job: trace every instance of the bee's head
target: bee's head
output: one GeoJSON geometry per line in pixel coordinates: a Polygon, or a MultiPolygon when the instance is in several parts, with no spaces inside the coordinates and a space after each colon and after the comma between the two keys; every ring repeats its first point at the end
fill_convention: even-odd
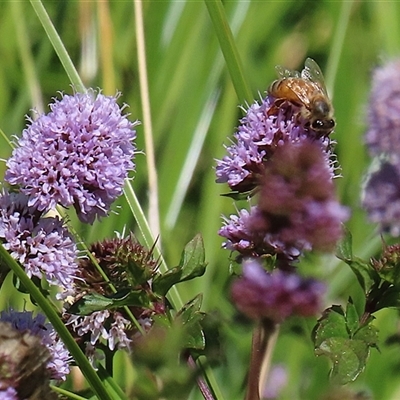
{"type": "Polygon", "coordinates": [[[311,128],[315,131],[322,134],[324,136],[329,134],[333,129],[335,125],[335,123],[334,119],[316,119],[311,122],[311,128]]]}
{"type": "Polygon", "coordinates": [[[311,128],[315,131],[319,133],[324,136],[328,135],[333,129],[335,125],[335,122],[333,118],[333,111],[332,107],[328,101],[323,97],[317,97],[312,103],[312,117],[310,123],[311,128]]]}

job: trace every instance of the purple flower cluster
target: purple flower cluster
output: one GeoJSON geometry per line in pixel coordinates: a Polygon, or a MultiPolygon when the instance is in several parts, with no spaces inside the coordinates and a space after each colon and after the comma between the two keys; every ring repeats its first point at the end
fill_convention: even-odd
{"type": "Polygon", "coordinates": [[[72,315],[68,320],[67,325],[71,325],[72,329],[77,332],[78,336],[83,336],[90,334],[90,341],[91,346],[95,346],[101,338],[107,341],[110,351],[114,350],[116,346],[120,349],[127,349],[132,340],[128,338],[126,333],[129,329],[131,323],[118,312],[111,313],[107,310],[94,312],[87,316],[72,315]],[[108,325],[108,330],[106,327],[108,325]]]}
{"type": "Polygon", "coordinates": [[[365,140],[369,151],[372,156],[379,155],[383,153],[400,155],[400,59],[396,59],[375,70],[372,79],[372,85],[368,107],[368,128],[365,136],[365,140]]]}
{"type": "Polygon", "coordinates": [[[375,70],[372,80],[372,86],[368,108],[368,127],[365,138],[370,155],[375,158],[365,180],[362,203],[371,221],[379,224],[382,230],[388,231],[394,236],[400,236],[400,193],[399,189],[400,181],[400,75],[400,60],[395,60],[375,70]]]}
{"type": "Polygon", "coordinates": [[[333,164],[328,161],[331,155],[330,150],[330,138],[318,138],[315,132],[307,128],[307,121],[299,118],[299,107],[290,103],[286,102],[281,105],[277,113],[269,112],[273,109],[275,99],[268,95],[260,104],[256,102],[248,108],[245,116],[241,120],[234,137],[236,141],[226,148],[228,155],[217,161],[216,171],[217,183],[227,183],[232,191],[245,192],[253,190],[259,183],[259,179],[264,175],[265,162],[273,155],[277,148],[285,143],[296,143],[305,139],[315,140],[324,151],[327,161],[331,166],[333,175],[333,164]]]}
{"type": "Polygon", "coordinates": [[[382,230],[387,231],[393,236],[400,236],[400,195],[399,191],[400,183],[400,162],[395,162],[396,158],[387,156],[382,156],[376,160],[369,172],[365,182],[362,203],[368,214],[370,221],[379,224],[382,230]]]}
{"type": "Polygon", "coordinates": [[[332,179],[335,173],[335,162],[331,152],[332,143],[329,138],[320,136],[310,128],[309,121],[302,117],[301,107],[289,101],[280,101],[278,106],[275,99],[269,95],[260,103],[254,103],[247,111],[246,116],[242,119],[235,135],[235,142],[227,148],[228,155],[216,164],[217,183],[227,183],[233,192],[253,195],[257,193],[259,198],[257,206],[251,207],[250,211],[240,210],[238,216],[233,215],[229,218],[224,218],[224,225],[218,233],[227,240],[223,243],[223,247],[232,250],[237,250],[241,256],[261,256],[265,254],[276,255],[281,259],[292,260],[296,258],[305,250],[331,251],[341,234],[341,223],[349,217],[347,211],[338,204],[335,198],[332,179]]]}
{"type": "Polygon", "coordinates": [[[341,234],[341,223],[348,218],[347,210],[340,206],[334,198],[334,187],[331,177],[331,171],[319,146],[315,143],[308,140],[303,140],[297,143],[287,143],[277,148],[274,154],[265,166],[263,176],[260,180],[258,205],[251,208],[250,212],[243,210],[239,211],[239,216],[233,216],[229,219],[225,219],[225,225],[220,229],[219,234],[227,239],[223,246],[228,249],[237,251],[243,256],[261,256],[265,254],[276,254],[280,257],[292,260],[299,256],[303,250],[313,250],[329,251],[333,249],[341,234]]]}
{"type": "Polygon", "coordinates": [[[44,277],[50,284],[59,286],[65,290],[70,289],[77,272],[77,248],[69,233],[61,220],[57,217],[42,217],[40,212],[33,206],[28,206],[28,198],[21,193],[8,193],[4,191],[0,197],[0,237],[4,246],[16,260],[20,262],[29,277],[35,276],[39,278],[44,277]]]}
{"type": "Polygon", "coordinates": [[[234,197],[256,196],[257,204],[250,206],[250,210],[243,209],[228,218],[223,217],[223,225],[218,234],[226,239],[222,247],[239,253],[236,259],[243,262],[243,276],[232,284],[232,299],[238,309],[251,318],[258,319],[266,318],[278,323],[292,315],[310,316],[319,311],[324,285],[311,279],[304,279],[295,273],[291,264],[300,257],[303,252],[309,250],[332,251],[342,233],[341,225],[348,217],[348,211],[337,202],[334,191],[335,161],[331,150],[333,141],[313,131],[299,104],[267,95],[260,103],[255,102],[246,112],[234,136],[234,142],[226,148],[228,154],[216,164],[217,183],[228,183],[234,197]],[[263,259],[275,260],[274,271],[268,274],[262,267],[263,259]]]}
{"type": "Polygon", "coordinates": [[[24,131],[12,156],[7,163],[6,180],[12,185],[18,185],[21,191],[29,197],[29,205],[35,207],[40,211],[52,210],[58,205],[65,207],[74,206],[80,220],[92,224],[96,217],[106,216],[113,201],[122,194],[124,180],[128,175],[128,171],[134,169],[133,159],[135,152],[133,141],[136,136],[134,128],[137,124],[128,120],[117,103],[117,97],[109,97],[89,91],[85,93],[77,93],[72,96],[66,95],[50,105],[51,112],[41,115],[34,121],[29,119],[30,124],[24,131]]]}
{"type": "Polygon", "coordinates": [[[18,312],[11,310],[7,311],[2,311],[0,315],[0,322],[11,322],[12,327],[21,332],[28,332],[32,335],[38,337],[43,345],[47,348],[50,353],[51,357],[47,365],[47,369],[49,372],[51,379],[61,380],[65,380],[70,371],[69,364],[71,358],[66,348],[57,335],[51,324],[45,322],[45,316],[41,314],[37,314],[36,317],[33,317],[33,312],[23,311],[25,312],[18,312]]]}
{"type": "Polygon", "coordinates": [[[243,276],[235,281],[232,286],[231,291],[232,300],[239,310],[252,319],[268,318],[278,323],[281,322],[290,316],[313,316],[322,308],[321,299],[326,287],[320,282],[310,279],[305,279],[294,273],[289,273],[278,270],[268,274],[263,268],[258,260],[253,259],[249,259],[243,262],[243,276]]]}

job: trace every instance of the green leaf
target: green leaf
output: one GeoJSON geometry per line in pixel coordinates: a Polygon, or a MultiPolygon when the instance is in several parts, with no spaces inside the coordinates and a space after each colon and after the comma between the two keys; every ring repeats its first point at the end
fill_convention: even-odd
{"type": "Polygon", "coordinates": [[[184,324],[189,322],[194,318],[195,318],[197,313],[200,311],[203,298],[202,294],[198,294],[198,295],[183,306],[181,310],[177,313],[177,316],[179,316],[184,324]]]}
{"type": "Polygon", "coordinates": [[[184,347],[190,349],[200,350],[204,350],[205,346],[205,336],[202,327],[200,323],[193,323],[189,325],[185,331],[185,334],[184,347]]]}
{"type": "Polygon", "coordinates": [[[364,291],[364,293],[368,293],[372,286],[379,282],[379,277],[375,270],[372,267],[369,262],[367,262],[355,257],[351,260],[346,262],[350,267],[356,276],[360,284],[364,291]]]}
{"type": "Polygon", "coordinates": [[[203,350],[205,346],[205,338],[204,333],[202,329],[201,322],[206,315],[200,311],[202,302],[202,294],[199,294],[193,299],[184,305],[181,310],[177,314],[176,319],[180,320],[183,324],[185,333],[184,338],[184,343],[183,347],[188,348],[199,350],[203,350]]]}
{"type": "Polygon", "coordinates": [[[341,313],[333,308],[339,306],[333,306],[325,311],[324,314],[318,322],[315,330],[314,331],[314,342],[315,348],[319,348],[323,342],[327,341],[327,338],[335,337],[348,338],[349,336],[346,324],[345,316],[343,312],[341,313]]]}
{"type": "Polygon", "coordinates": [[[379,277],[377,273],[370,263],[359,258],[353,256],[352,249],[352,236],[350,232],[345,228],[345,236],[337,248],[336,256],[350,266],[353,272],[356,276],[365,294],[367,294],[373,285],[379,284],[379,277]]]}
{"type": "Polygon", "coordinates": [[[185,247],[182,253],[180,262],[178,266],[169,270],[165,273],[154,278],[152,287],[154,292],[162,296],[164,296],[172,286],[180,282],[186,281],[203,275],[206,267],[204,245],[201,235],[196,235],[185,247]]]}
{"type": "Polygon", "coordinates": [[[373,347],[377,347],[378,341],[378,330],[375,326],[370,323],[369,324],[359,329],[355,335],[354,334],[354,339],[356,339],[364,341],[368,346],[373,347]]]}
{"type": "Polygon", "coordinates": [[[104,296],[97,293],[91,293],[83,297],[76,302],[68,309],[68,313],[80,315],[88,315],[96,311],[99,311],[127,306],[134,306],[146,308],[150,308],[151,302],[147,293],[142,290],[131,290],[127,289],[114,294],[110,296],[104,296]]]}
{"type": "Polygon", "coordinates": [[[257,188],[247,191],[244,192],[232,191],[228,193],[221,194],[221,196],[228,197],[236,201],[243,200],[247,200],[255,195],[259,189],[257,188]]]}
{"type": "Polygon", "coordinates": [[[346,322],[348,330],[351,336],[353,336],[359,327],[359,316],[357,311],[353,303],[351,298],[349,298],[346,309],[346,322]]]}
{"type": "Polygon", "coordinates": [[[334,337],[324,340],[316,351],[316,355],[324,355],[330,358],[332,362],[331,377],[334,382],[342,385],[354,381],[364,369],[369,353],[369,348],[363,341],[347,339],[340,337],[334,337]]]}
{"type": "Polygon", "coordinates": [[[378,335],[378,331],[372,324],[373,319],[368,320],[366,324],[360,327],[358,314],[354,305],[350,297],[346,309],[346,314],[340,306],[334,306],[326,310],[314,330],[315,355],[326,355],[332,362],[331,376],[334,382],[338,384],[345,384],[355,380],[364,369],[370,352],[370,347],[377,347],[378,335]]]}
{"type": "Polygon", "coordinates": [[[201,235],[198,234],[187,244],[182,254],[179,266],[181,267],[183,272],[182,277],[184,280],[191,279],[198,276],[202,276],[204,274],[206,265],[205,258],[205,253],[203,240],[201,235]]]}
{"type": "Polygon", "coordinates": [[[350,231],[344,226],[343,225],[344,236],[337,246],[336,252],[336,256],[340,259],[345,261],[346,260],[350,260],[353,258],[352,247],[352,235],[350,231]]]}

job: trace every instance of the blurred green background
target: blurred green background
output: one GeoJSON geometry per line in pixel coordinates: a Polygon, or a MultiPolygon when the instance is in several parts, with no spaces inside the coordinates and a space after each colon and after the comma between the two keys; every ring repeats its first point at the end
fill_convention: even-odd
{"type": "MultiPolygon", "coordinates": [[[[222,240],[216,233],[221,225],[221,215],[236,212],[232,200],[219,194],[227,192],[227,187],[215,184],[215,159],[221,158],[243,112],[239,107],[244,101],[237,98],[204,2],[199,1],[146,0],[143,5],[148,80],[159,189],[161,240],[164,256],[170,268],[177,264],[183,247],[198,231],[203,235],[209,264],[205,276],[178,287],[185,302],[201,291],[204,295],[204,310],[217,312],[222,323],[223,361],[213,370],[226,399],[242,399],[251,341],[251,327],[236,323],[234,311],[228,300],[230,254],[220,248],[222,240]]],[[[355,254],[366,259],[379,253],[381,243],[376,228],[368,223],[359,205],[361,181],[369,162],[363,143],[371,74],[375,67],[400,54],[400,1],[311,1],[225,1],[224,5],[243,65],[244,73],[256,100],[275,78],[274,65],[280,64],[292,69],[302,69],[306,57],[314,58],[324,72],[329,91],[333,96],[337,126],[332,138],[337,141],[336,151],[343,176],[336,180],[339,199],[352,209],[352,217],[347,225],[353,234],[355,254]]],[[[101,88],[107,96],[122,91],[121,104],[127,102],[132,119],[143,120],[140,94],[134,8],[133,1],[47,1],[43,2],[86,87],[101,88]]],[[[0,127],[8,138],[20,134],[26,123],[25,116],[32,108],[48,111],[47,105],[59,92],[72,93],[70,82],[29,1],[4,1],[0,1],[0,127]]],[[[316,320],[292,321],[282,327],[273,361],[287,367],[289,382],[281,395],[282,399],[319,399],[332,392],[328,378],[329,362],[314,357],[310,333],[316,320]]],[[[373,350],[365,372],[349,388],[365,390],[377,399],[400,399],[400,347],[384,345],[385,338],[399,330],[397,312],[383,311],[376,315],[381,339],[380,352],[373,350]]],[[[330,285],[326,305],[341,304],[351,295],[362,311],[362,293],[348,267],[329,254],[304,258],[300,266],[300,272],[321,278],[330,285]]],[[[88,243],[114,235],[114,231],[136,230],[136,225],[125,201],[122,197],[114,208],[119,212],[90,227],[74,225],[88,243]]],[[[137,165],[133,185],[145,212],[148,204],[148,177],[142,124],[137,130],[137,165]]],[[[2,308],[16,303],[15,290],[3,287],[0,293],[2,308]]],[[[5,139],[1,139],[0,158],[7,159],[12,149],[5,139]]],[[[118,380],[132,384],[129,374],[121,373],[118,380]]],[[[200,398],[199,393],[193,393],[192,399],[200,398]]],[[[5,162],[0,167],[4,175],[5,162]]]]}

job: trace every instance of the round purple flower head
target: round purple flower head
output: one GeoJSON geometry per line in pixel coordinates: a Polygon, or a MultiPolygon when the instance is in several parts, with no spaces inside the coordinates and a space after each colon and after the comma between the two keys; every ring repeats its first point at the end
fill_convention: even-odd
{"type": "Polygon", "coordinates": [[[135,126],[139,123],[129,121],[126,115],[122,114],[124,107],[120,108],[117,102],[118,95],[111,97],[92,91],[88,92],[62,96],[61,100],[56,99],[50,106],[51,111],[47,114],[42,114],[34,121],[28,117],[30,124],[23,132],[18,144],[7,164],[5,178],[10,184],[20,186],[22,192],[29,197],[29,206],[34,206],[40,211],[54,209],[58,204],[64,207],[74,206],[81,221],[92,224],[96,217],[106,216],[113,201],[122,194],[124,180],[128,175],[128,171],[134,169],[133,159],[135,152],[135,147],[132,142],[136,137],[135,126]]]}
{"type": "Polygon", "coordinates": [[[51,356],[46,367],[49,372],[51,379],[61,380],[65,380],[70,371],[69,364],[71,358],[67,350],[64,345],[58,337],[57,334],[51,324],[46,323],[44,314],[38,314],[33,318],[33,312],[23,311],[25,312],[17,312],[13,310],[2,311],[0,315],[0,322],[11,322],[12,327],[21,332],[29,332],[30,334],[39,338],[41,343],[47,348],[51,356]]]}
{"type": "Polygon", "coordinates": [[[365,139],[371,155],[375,156],[381,153],[387,153],[400,155],[400,59],[390,62],[374,71],[372,82],[372,86],[368,108],[368,129],[366,133],[365,139]]]}
{"type": "Polygon", "coordinates": [[[28,198],[20,193],[9,193],[3,192],[0,196],[0,237],[6,250],[10,252],[11,256],[21,263],[29,277],[35,276],[39,278],[44,277],[50,284],[59,286],[65,290],[71,289],[77,270],[76,260],[78,255],[76,245],[64,225],[63,221],[56,217],[41,217],[42,213],[38,211],[32,206],[28,206],[28,198]]]}
{"type": "Polygon", "coordinates": [[[243,262],[243,276],[234,282],[231,289],[231,295],[234,303],[239,310],[247,316],[253,319],[266,318],[271,319],[278,324],[290,316],[311,316],[316,314],[322,306],[321,301],[325,288],[322,283],[312,279],[305,279],[294,273],[289,273],[278,270],[268,274],[263,268],[259,261],[255,259],[249,259],[243,262]]]}
{"type": "Polygon", "coordinates": [[[252,191],[258,185],[260,177],[263,175],[266,161],[273,155],[277,148],[286,143],[296,143],[305,139],[310,139],[316,142],[324,150],[327,163],[331,165],[331,173],[333,178],[333,163],[329,162],[331,142],[329,138],[320,136],[310,128],[306,120],[301,118],[300,107],[288,102],[283,102],[276,111],[275,97],[268,95],[260,104],[256,102],[248,108],[245,116],[240,120],[240,124],[234,136],[235,142],[230,146],[226,147],[228,154],[221,160],[217,160],[216,173],[218,183],[227,183],[232,190],[240,192],[252,191]]]}

